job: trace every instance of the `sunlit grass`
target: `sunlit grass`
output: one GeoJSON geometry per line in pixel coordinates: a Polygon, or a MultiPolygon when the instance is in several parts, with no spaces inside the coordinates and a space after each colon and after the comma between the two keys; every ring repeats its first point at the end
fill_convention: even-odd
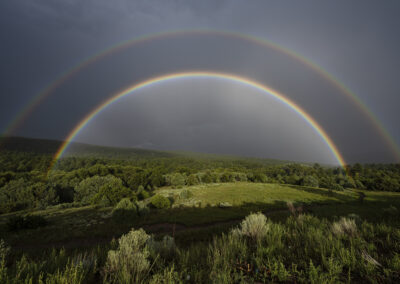
{"type": "Polygon", "coordinates": [[[188,200],[176,199],[175,204],[189,205],[194,202],[200,202],[202,207],[209,205],[217,205],[222,202],[227,202],[235,206],[240,206],[249,203],[257,203],[272,204],[276,202],[310,203],[314,202],[351,201],[357,200],[357,193],[350,191],[337,192],[331,193],[325,189],[273,184],[237,182],[238,183],[231,183],[204,185],[195,186],[178,189],[167,188],[159,190],[159,193],[166,196],[170,195],[174,196],[179,194],[182,190],[190,190],[194,195],[188,200]]]}

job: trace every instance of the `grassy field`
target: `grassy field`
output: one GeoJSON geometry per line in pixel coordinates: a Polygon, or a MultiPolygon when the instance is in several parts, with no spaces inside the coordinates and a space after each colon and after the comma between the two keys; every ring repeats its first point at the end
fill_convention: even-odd
{"type": "Polygon", "coordinates": [[[287,202],[291,202],[297,206],[303,205],[303,210],[317,216],[331,219],[352,214],[357,214],[362,218],[371,221],[387,220],[398,225],[398,221],[387,218],[385,209],[393,205],[400,209],[400,194],[396,193],[376,192],[364,192],[366,196],[363,203],[359,203],[359,191],[347,190],[340,192],[330,192],[324,189],[273,184],[235,183],[215,184],[187,187],[178,189],[168,188],[158,189],[157,194],[176,197],[172,208],[161,210],[152,209],[148,215],[124,222],[120,222],[111,217],[112,208],[98,208],[91,206],[72,208],[65,208],[61,206],[41,211],[37,211],[30,213],[44,216],[49,223],[46,227],[15,232],[7,232],[6,223],[10,217],[21,213],[6,214],[0,216],[0,237],[6,240],[11,246],[24,251],[63,246],[67,248],[88,247],[107,242],[113,238],[117,238],[132,228],[144,227],[150,233],[175,235],[177,241],[188,244],[194,241],[201,241],[210,240],[214,234],[226,231],[252,212],[262,211],[269,218],[278,222],[285,219],[290,213],[287,208],[287,202]],[[193,195],[188,199],[179,198],[181,191],[189,190],[193,195]],[[222,202],[229,203],[231,207],[221,208],[217,205],[222,202]]]}
{"type": "Polygon", "coordinates": [[[216,206],[222,202],[227,202],[233,206],[242,206],[248,204],[260,203],[273,206],[274,205],[288,202],[308,204],[314,203],[341,202],[347,202],[357,200],[358,194],[353,191],[347,191],[330,193],[329,191],[324,189],[274,184],[238,182],[236,183],[229,183],[193,186],[179,189],[167,188],[161,189],[157,192],[165,196],[171,196],[178,197],[182,191],[188,190],[194,195],[190,198],[181,200],[177,197],[174,206],[182,205],[186,206],[197,205],[201,207],[210,206],[216,206]]]}

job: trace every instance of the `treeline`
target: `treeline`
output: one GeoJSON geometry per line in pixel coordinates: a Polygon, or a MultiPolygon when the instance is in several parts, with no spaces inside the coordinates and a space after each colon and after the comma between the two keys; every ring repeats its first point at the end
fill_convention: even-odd
{"type": "Polygon", "coordinates": [[[400,191],[400,164],[376,165],[363,165],[357,164],[350,166],[346,169],[294,163],[280,164],[272,164],[269,160],[221,158],[198,158],[179,156],[164,157],[160,156],[151,157],[147,154],[146,158],[138,156],[137,160],[109,159],[90,157],[71,157],[60,160],[50,172],[48,172],[52,159],[50,155],[7,151],[0,153],[0,213],[4,213],[21,210],[42,209],[62,203],[74,203],[78,205],[96,204],[104,206],[113,206],[123,199],[140,200],[150,197],[154,189],[164,186],[179,187],[201,184],[235,182],[276,183],[325,188],[333,190],[342,190],[346,188],[387,191],[400,191]]]}

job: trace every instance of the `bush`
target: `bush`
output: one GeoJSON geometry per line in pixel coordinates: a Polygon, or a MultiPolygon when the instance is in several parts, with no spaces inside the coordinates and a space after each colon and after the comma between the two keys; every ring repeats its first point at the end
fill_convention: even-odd
{"type": "Polygon", "coordinates": [[[188,199],[192,197],[193,195],[193,193],[189,190],[186,189],[182,190],[179,194],[179,198],[182,199],[188,199]]]}
{"type": "Polygon", "coordinates": [[[190,175],[189,175],[186,182],[188,186],[198,185],[200,181],[199,180],[197,175],[193,174],[192,174],[190,175]]]}
{"type": "Polygon", "coordinates": [[[127,221],[131,220],[136,217],[137,217],[138,213],[137,210],[137,206],[127,198],[123,198],[114,208],[112,214],[114,218],[118,221],[127,221]]]}
{"type": "Polygon", "coordinates": [[[354,220],[356,224],[356,225],[360,225],[362,224],[362,220],[359,215],[358,215],[354,213],[351,213],[347,215],[348,218],[354,220]]]}
{"type": "Polygon", "coordinates": [[[10,247],[7,245],[3,239],[0,239],[0,261],[3,260],[5,260],[10,251],[10,247]]]}
{"type": "Polygon", "coordinates": [[[171,205],[171,203],[169,199],[161,195],[156,195],[152,197],[150,203],[151,201],[152,206],[153,206],[158,209],[169,208],[171,205]]]}
{"type": "Polygon", "coordinates": [[[154,258],[156,258],[158,254],[159,255],[164,259],[169,260],[171,260],[174,255],[175,255],[176,251],[176,247],[174,239],[172,237],[165,235],[161,241],[157,241],[152,238],[149,241],[148,246],[149,244],[149,249],[154,258]]]}
{"type": "Polygon", "coordinates": [[[175,173],[171,175],[170,179],[170,183],[173,188],[180,188],[185,185],[185,180],[186,180],[184,175],[180,173],[175,173]]]}
{"type": "Polygon", "coordinates": [[[138,198],[139,200],[143,200],[148,198],[150,197],[150,193],[148,191],[144,190],[140,191],[138,194],[138,198]]]}
{"type": "Polygon", "coordinates": [[[233,205],[228,202],[221,202],[217,205],[221,208],[228,208],[233,207],[231,206],[233,205]]]}
{"type": "Polygon", "coordinates": [[[319,186],[319,182],[317,178],[315,176],[311,175],[307,175],[301,180],[300,185],[304,186],[317,187],[319,186]]]}
{"type": "Polygon", "coordinates": [[[137,204],[137,208],[138,214],[139,216],[143,216],[147,215],[150,211],[150,209],[143,201],[139,201],[137,204]]]}
{"type": "Polygon", "coordinates": [[[342,185],[336,183],[332,185],[331,188],[332,190],[339,191],[343,191],[344,189],[342,186],[342,185]]]}
{"type": "Polygon", "coordinates": [[[135,230],[132,229],[129,233],[122,236],[119,240],[119,245],[117,250],[110,250],[108,253],[107,260],[104,269],[105,279],[113,283],[140,283],[144,280],[145,272],[150,269],[150,263],[148,259],[149,255],[149,251],[147,243],[150,237],[143,229],[135,230]]]}
{"type": "Polygon", "coordinates": [[[116,205],[122,198],[131,197],[133,196],[132,191],[123,185],[122,180],[113,176],[110,176],[105,184],[101,186],[98,192],[90,199],[93,204],[99,204],[103,206],[116,205]]]}
{"type": "Polygon", "coordinates": [[[259,212],[260,213],[255,213],[251,214],[245,218],[246,219],[242,221],[240,229],[236,229],[233,234],[236,234],[249,237],[250,238],[255,241],[258,241],[262,239],[268,233],[270,226],[267,222],[267,220],[266,216],[259,212]]]}
{"type": "Polygon", "coordinates": [[[6,225],[10,231],[16,231],[24,229],[33,229],[47,225],[47,222],[45,218],[39,215],[28,215],[24,217],[20,216],[13,216],[9,218],[6,225]]]}
{"type": "Polygon", "coordinates": [[[351,237],[355,236],[357,233],[357,227],[354,219],[350,219],[343,217],[338,221],[333,223],[332,226],[332,233],[338,236],[347,235],[351,237]]]}

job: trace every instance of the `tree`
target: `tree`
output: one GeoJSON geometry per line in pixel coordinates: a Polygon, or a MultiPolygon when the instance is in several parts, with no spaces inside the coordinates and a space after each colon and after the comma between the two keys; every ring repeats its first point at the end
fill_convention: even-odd
{"type": "Polygon", "coordinates": [[[131,202],[129,198],[122,198],[114,208],[112,212],[113,217],[119,222],[129,221],[136,217],[138,214],[137,206],[132,202],[131,202]]]}
{"type": "Polygon", "coordinates": [[[105,203],[103,202],[108,201],[110,205],[114,205],[118,203],[122,198],[127,197],[133,197],[132,191],[123,185],[122,180],[113,176],[108,176],[108,179],[106,183],[101,186],[99,192],[92,197],[91,202],[95,204],[99,204],[100,202],[105,203]]]}
{"type": "Polygon", "coordinates": [[[150,203],[156,208],[161,209],[165,208],[169,208],[171,204],[169,199],[161,195],[156,195],[152,197],[150,203]]]}
{"type": "Polygon", "coordinates": [[[192,174],[188,176],[187,181],[187,185],[189,185],[190,186],[199,184],[199,181],[197,175],[193,174],[192,174]]]}
{"type": "Polygon", "coordinates": [[[319,186],[319,182],[317,178],[313,175],[308,175],[301,179],[300,184],[300,185],[304,186],[317,187],[319,186]]]}
{"type": "Polygon", "coordinates": [[[83,204],[89,204],[91,203],[91,199],[99,192],[101,187],[111,181],[113,177],[111,176],[102,177],[98,176],[94,176],[85,179],[79,183],[79,184],[75,189],[74,201],[76,202],[80,202],[83,204]]]}
{"type": "Polygon", "coordinates": [[[175,188],[177,188],[181,187],[185,185],[185,176],[183,174],[179,173],[175,173],[170,176],[170,185],[175,188]]]}

